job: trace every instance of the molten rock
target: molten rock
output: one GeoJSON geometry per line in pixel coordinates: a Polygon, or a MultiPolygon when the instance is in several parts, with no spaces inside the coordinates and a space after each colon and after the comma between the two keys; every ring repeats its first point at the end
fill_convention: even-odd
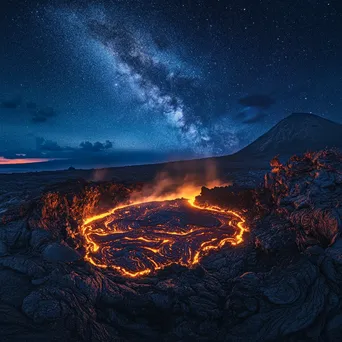
{"type": "Polygon", "coordinates": [[[145,275],[164,268],[174,263],[189,267],[196,265],[204,255],[214,250],[218,250],[227,244],[235,245],[243,241],[243,234],[246,229],[243,218],[234,212],[229,212],[211,207],[204,208],[193,205],[187,200],[180,199],[176,200],[155,201],[119,207],[106,216],[87,221],[82,228],[82,233],[85,237],[87,254],[85,258],[97,267],[112,268],[125,276],[135,277],[145,275]]]}

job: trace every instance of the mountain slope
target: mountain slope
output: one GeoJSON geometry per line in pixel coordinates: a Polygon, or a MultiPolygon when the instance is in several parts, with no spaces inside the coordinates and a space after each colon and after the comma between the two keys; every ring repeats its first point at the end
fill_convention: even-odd
{"type": "Polygon", "coordinates": [[[313,114],[299,113],[294,113],[281,121],[275,126],[263,135],[247,146],[233,156],[240,157],[253,156],[269,158],[279,154],[282,158],[291,155],[321,149],[327,147],[342,147],[342,125],[313,114]]]}

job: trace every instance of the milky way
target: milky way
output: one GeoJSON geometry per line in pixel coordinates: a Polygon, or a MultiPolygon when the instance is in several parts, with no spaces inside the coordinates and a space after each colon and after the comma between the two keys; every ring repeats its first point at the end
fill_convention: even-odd
{"type": "MultiPolygon", "coordinates": [[[[139,157],[139,162],[153,162],[233,153],[250,143],[292,112],[310,112],[341,123],[342,98],[341,75],[342,45],[341,41],[342,17],[340,1],[307,0],[285,3],[278,1],[212,1],[202,0],[180,1],[150,0],[58,0],[28,1],[1,1],[0,19],[0,43],[3,52],[0,56],[0,156],[10,158],[22,153],[31,158],[78,158],[81,151],[84,158],[107,155],[111,166],[132,152],[139,157]],[[107,141],[112,142],[112,149],[80,148],[81,142],[89,142],[89,146],[97,146],[107,141]],[[54,150],[44,151],[36,144],[37,138],[44,138],[54,150]]],[[[124,163],[138,163],[136,157],[124,163]]]]}
{"type": "Polygon", "coordinates": [[[140,27],[134,27],[131,22],[127,24],[119,20],[116,15],[111,15],[101,9],[93,7],[85,12],[63,9],[58,9],[54,13],[71,35],[75,34],[74,29],[78,30],[77,39],[81,35],[89,46],[89,53],[94,60],[98,59],[99,68],[104,68],[99,57],[99,50],[103,51],[106,56],[106,68],[110,68],[114,78],[113,82],[109,82],[113,92],[118,92],[118,88],[126,90],[127,101],[136,101],[142,110],[140,115],[150,115],[152,125],[154,120],[153,116],[164,119],[166,123],[176,131],[181,144],[199,155],[219,154],[236,147],[238,143],[238,139],[229,128],[218,122],[207,122],[205,118],[196,108],[200,100],[203,112],[207,109],[206,117],[210,109],[206,101],[205,86],[206,80],[202,75],[201,70],[192,66],[175,53],[175,49],[169,46],[154,35],[140,27]],[[195,97],[199,98],[197,102],[193,101],[195,97]]]}

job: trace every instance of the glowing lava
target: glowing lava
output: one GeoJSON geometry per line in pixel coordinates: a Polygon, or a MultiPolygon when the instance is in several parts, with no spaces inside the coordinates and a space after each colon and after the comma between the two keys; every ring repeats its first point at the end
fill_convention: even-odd
{"type": "Polygon", "coordinates": [[[132,277],[138,277],[152,273],[174,263],[189,267],[198,264],[202,257],[211,251],[221,249],[225,244],[236,245],[243,241],[243,233],[249,229],[245,226],[245,220],[239,213],[215,207],[202,207],[195,204],[195,196],[193,192],[187,191],[187,199],[182,198],[177,194],[161,197],[156,196],[117,207],[108,212],[86,219],[81,227],[81,233],[85,239],[86,254],[85,259],[98,267],[114,269],[123,276],[132,277]]]}

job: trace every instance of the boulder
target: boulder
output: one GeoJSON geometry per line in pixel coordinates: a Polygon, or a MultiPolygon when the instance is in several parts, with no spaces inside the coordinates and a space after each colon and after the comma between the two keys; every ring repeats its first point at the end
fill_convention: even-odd
{"type": "Polygon", "coordinates": [[[43,251],[42,253],[43,257],[46,261],[53,262],[65,262],[63,263],[73,262],[81,259],[81,255],[76,251],[70,247],[69,246],[58,243],[52,243],[48,245],[47,245],[43,251]]]}

